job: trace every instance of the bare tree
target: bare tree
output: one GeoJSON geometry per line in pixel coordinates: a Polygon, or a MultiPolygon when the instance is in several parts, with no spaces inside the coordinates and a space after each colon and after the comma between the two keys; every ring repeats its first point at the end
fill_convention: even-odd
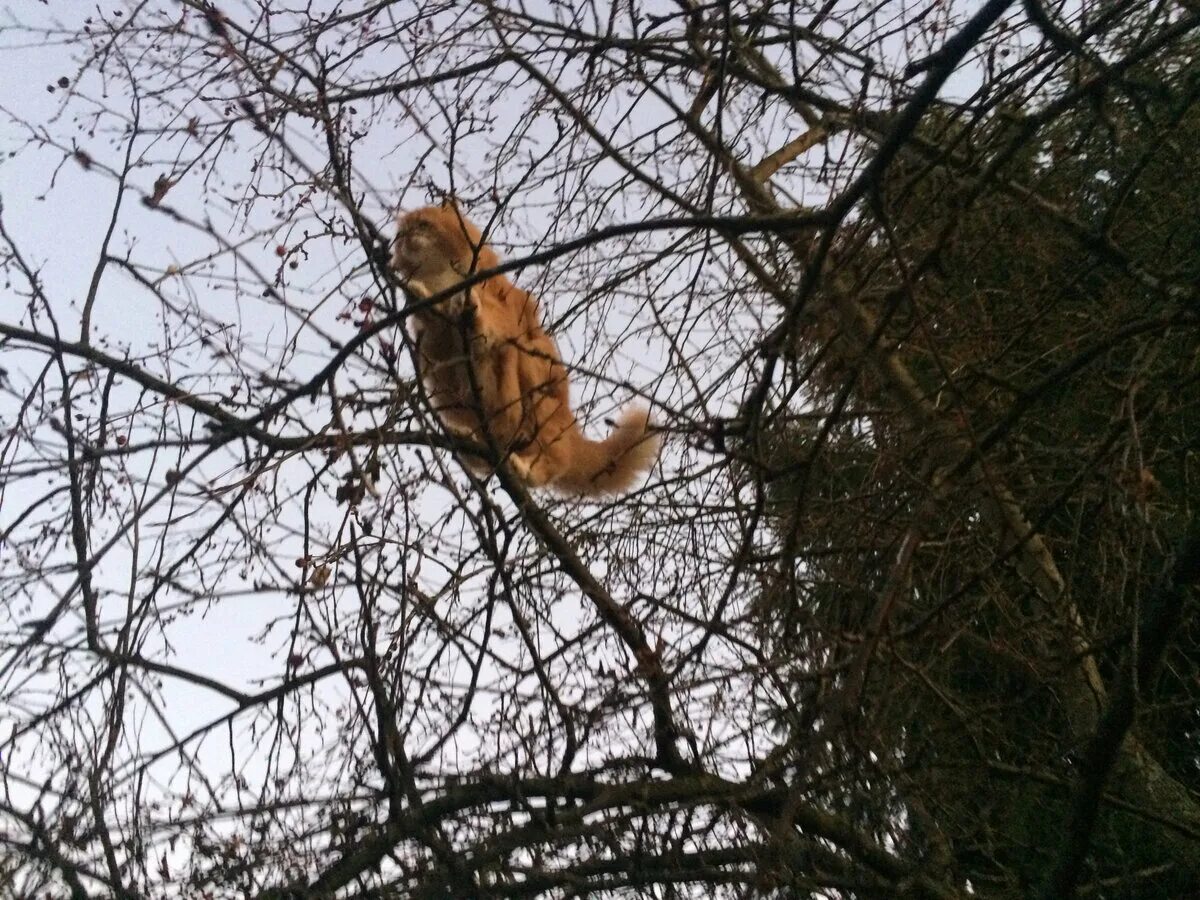
{"type": "Polygon", "coordinates": [[[220,2],[127,2],[100,9],[18,10],[3,28],[8,85],[0,226],[6,302],[0,321],[0,698],[0,888],[19,897],[779,896],[860,897],[1183,897],[1200,888],[1200,629],[1196,625],[1200,298],[1198,9],[1189,1],[774,3],[220,2]],[[509,276],[538,296],[592,429],[633,396],[652,404],[666,450],[643,487],[601,505],[530,492],[505,471],[483,480],[459,464],[469,444],[442,429],[414,372],[407,320],[420,303],[387,267],[392,215],[450,195],[482,226],[509,276]]]}

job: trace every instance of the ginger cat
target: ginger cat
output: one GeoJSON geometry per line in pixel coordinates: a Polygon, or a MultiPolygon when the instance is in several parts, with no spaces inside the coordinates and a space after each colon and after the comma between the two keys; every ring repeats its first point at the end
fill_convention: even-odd
{"type": "MultiPolygon", "coordinates": [[[[490,447],[507,460],[512,470],[528,487],[549,487],[568,494],[595,496],[624,492],[654,463],[660,445],[650,430],[649,410],[639,406],[626,408],[613,432],[602,442],[584,437],[569,403],[569,377],[553,341],[542,328],[536,300],[503,275],[495,275],[412,314],[418,370],[438,417],[449,430],[490,447]]],[[[391,262],[413,294],[423,299],[454,288],[469,274],[499,266],[499,256],[483,242],[480,230],[450,202],[401,214],[391,262]]],[[[469,458],[466,463],[481,476],[492,468],[479,458],[469,458]]]]}

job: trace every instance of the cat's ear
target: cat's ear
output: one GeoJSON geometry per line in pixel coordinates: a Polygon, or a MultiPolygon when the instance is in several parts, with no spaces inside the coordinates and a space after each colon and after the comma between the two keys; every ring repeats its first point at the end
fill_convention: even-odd
{"type": "Polygon", "coordinates": [[[457,200],[453,196],[448,194],[443,199],[440,205],[442,209],[450,210],[455,212],[459,212],[459,208],[457,200]]]}

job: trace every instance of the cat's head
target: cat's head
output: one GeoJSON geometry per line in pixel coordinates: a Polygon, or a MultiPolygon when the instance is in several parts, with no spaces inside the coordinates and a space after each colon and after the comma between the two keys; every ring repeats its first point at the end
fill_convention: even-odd
{"type": "Polygon", "coordinates": [[[392,264],[401,275],[411,279],[444,274],[449,268],[461,276],[498,266],[499,259],[491,248],[482,244],[482,236],[478,228],[464,216],[451,201],[438,206],[430,206],[403,213],[398,217],[396,238],[393,245],[392,264]]]}

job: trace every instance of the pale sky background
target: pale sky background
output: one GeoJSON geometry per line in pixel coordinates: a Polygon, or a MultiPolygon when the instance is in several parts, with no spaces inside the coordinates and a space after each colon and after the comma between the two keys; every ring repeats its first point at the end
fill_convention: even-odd
{"type": "MultiPolygon", "coordinates": [[[[79,303],[86,294],[117,191],[112,178],[64,158],[62,150],[28,144],[28,131],[18,120],[42,127],[56,140],[73,140],[101,166],[120,168],[122,147],[107,134],[88,135],[89,123],[74,120],[87,105],[76,101],[64,109],[60,77],[77,85],[79,47],[43,42],[35,33],[8,30],[0,37],[5,61],[0,101],[4,116],[0,188],[6,224],[28,261],[41,270],[45,291],[70,338],[78,339],[79,303]]],[[[240,580],[226,575],[219,587],[224,600],[169,626],[171,664],[252,692],[260,679],[276,681],[285,673],[286,628],[262,644],[251,639],[275,618],[290,619],[296,600],[284,594],[228,597],[240,580]]],[[[139,204],[174,154],[170,146],[155,147],[142,140],[137,147],[151,162],[133,173],[109,251],[164,270],[202,257],[214,250],[212,239],[139,204]]],[[[91,326],[95,344],[113,355],[138,355],[165,343],[158,302],[116,269],[109,268],[99,292],[91,326]]],[[[243,255],[269,277],[276,270],[276,243],[289,239],[288,227],[277,228],[269,202],[257,203],[249,223],[234,215],[218,195],[237,195],[237,183],[203,195],[192,177],[171,190],[167,204],[198,220],[211,216],[219,232],[239,242],[261,227],[271,232],[245,241],[243,255]]],[[[198,276],[179,284],[181,297],[195,291],[204,310],[249,342],[281,343],[298,323],[253,294],[254,279],[243,272],[242,294],[198,276]]],[[[386,225],[424,145],[420,138],[378,127],[357,150],[358,170],[375,190],[366,207],[380,226],[386,225]]],[[[163,684],[163,704],[175,734],[183,735],[231,709],[229,701],[207,690],[168,677],[163,684]]],[[[307,245],[310,255],[295,276],[299,284],[332,285],[362,259],[358,247],[341,248],[326,240],[307,245]]],[[[96,578],[114,615],[123,607],[132,555],[123,541],[97,567],[96,578]]],[[[610,377],[651,385],[663,362],[653,347],[636,347],[643,359],[630,358],[628,345],[610,377]]],[[[470,142],[457,148],[458,171],[450,172],[445,153],[434,152],[426,165],[437,184],[467,186],[472,176],[470,142]]],[[[54,15],[71,31],[96,11],[87,4],[6,10],[6,21],[54,15]]],[[[156,488],[179,459],[140,453],[127,458],[137,489],[154,465],[150,481],[156,488]]],[[[36,481],[9,486],[0,513],[0,529],[31,500],[38,489],[36,481]]],[[[7,351],[5,363],[19,391],[45,357],[7,351]]],[[[145,749],[170,743],[171,737],[152,716],[129,723],[145,749]]],[[[559,331],[559,343],[568,359],[589,342],[592,323],[577,322],[574,331],[559,331]]],[[[310,357],[293,361],[289,374],[299,378],[325,362],[328,347],[312,339],[310,357]]],[[[322,305],[317,320],[333,334],[352,334],[352,327],[333,318],[346,305],[339,301],[322,305]]],[[[510,130],[528,117],[518,101],[497,106],[498,131],[510,130]]],[[[215,772],[229,766],[224,728],[207,738],[215,772]]],[[[581,613],[578,597],[568,597],[553,627],[569,633],[581,613]]],[[[82,624],[75,602],[54,633],[68,639],[77,636],[82,624]]],[[[318,503],[313,521],[334,528],[343,515],[331,503],[318,503]]],[[[226,150],[221,157],[222,172],[250,169],[251,157],[226,150]]],[[[37,618],[58,599],[48,594],[14,617],[19,622],[37,618]]],[[[434,519],[448,498],[436,489],[425,494],[423,515],[434,519]]],[[[501,223],[501,237],[531,242],[519,219],[501,223]]],[[[339,679],[326,679],[320,689],[333,703],[345,690],[339,679]]],[[[545,304],[557,312],[574,304],[560,292],[543,296],[545,304]]],[[[219,455],[202,469],[211,477],[229,481],[219,455]]],[[[20,300],[7,293],[5,320],[27,322],[16,310],[20,300]]],[[[151,128],[171,122],[162,113],[143,113],[143,125],[151,128]]],[[[0,398],[0,419],[11,422],[17,401],[0,398]]],[[[90,73],[80,87],[96,96],[102,88],[90,73]]],[[[578,383],[575,395],[590,396],[604,385],[578,383]]],[[[114,94],[107,99],[115,109],[129,108],[130,98],[114,94]]],[[[161,778],[175,774],[176,763],[170,758],[158,767],[161,778]]],[[[562,222],[559,235],[576,236],[579,222],[562,222]]],[[[482,693],[472,708],[483,717],[490,700],[482,693]]],[[[279,539],[300,548],[297,540],[281,534],[299,524],[285,521],[279,539]]],[[[456,741],[455,752],[469,750],[469,729],[456,741]]],[[[425,202],[423,191],[412,190],[407,205],[425,202]]],[[[252,141],[247,128],[235,133],[244,146],[252,141]]],[[[313,666],[330,661],[322,654],[313,654],[313,666]]],[[[501,608],[496,625],[503,628],[507,614],[501,608]]],[[[594,560],[596,573],[604,576],[603,561],[594,560]]],[[[591,433],[603,432],[605,425],[596,421],[591,433]]],[[[154,360],[146,367],[160,373],[161,365],[154,360]]],[[[320,164],[320,147],[309,158],[320,164]]],[[[158,522],[164,506],[149,516],[158,522]]],[[[306,223],[290,223],[293,234],[306,223]]]]}

